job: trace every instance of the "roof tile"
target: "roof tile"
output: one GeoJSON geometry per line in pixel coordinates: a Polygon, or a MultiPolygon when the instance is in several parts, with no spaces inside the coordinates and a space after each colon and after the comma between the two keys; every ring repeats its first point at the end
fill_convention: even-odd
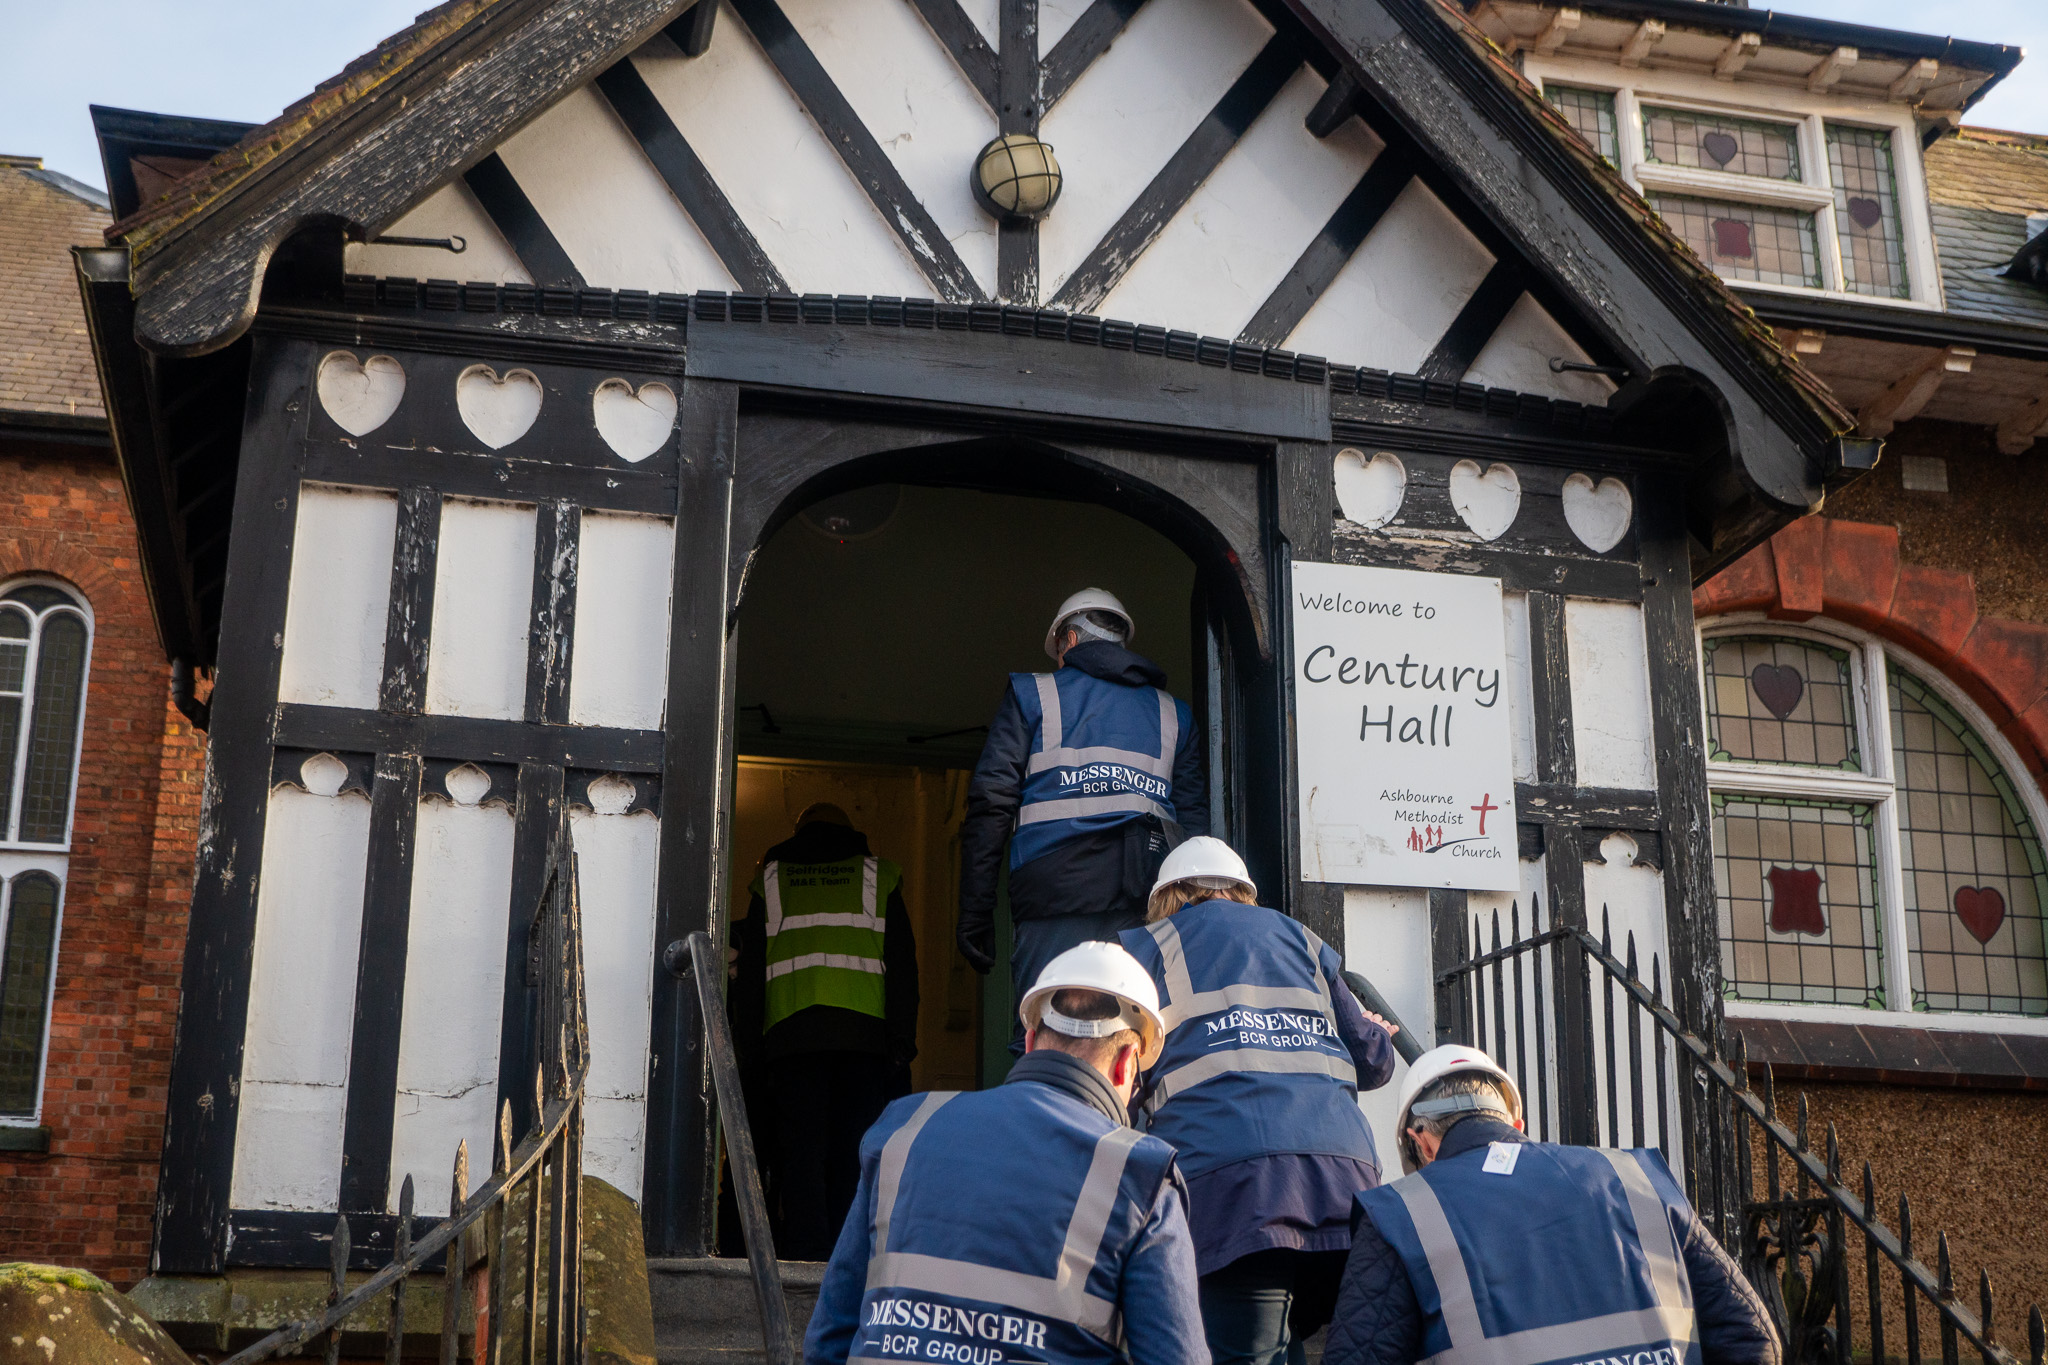
{"type": "Polygon", "coordinates": [[[11,411],[99,417],[105,416],[69,247],[98,244],[110,213],[57,185],[32,162],[0,161],[0,278],[9,282],[9,306],[0,312],[0,407],[11,411]]]}

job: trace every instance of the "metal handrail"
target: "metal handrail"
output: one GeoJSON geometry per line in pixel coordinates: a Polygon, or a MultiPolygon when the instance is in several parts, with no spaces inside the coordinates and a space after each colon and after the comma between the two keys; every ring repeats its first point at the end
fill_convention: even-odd
{"type": "Polygon", "coordinates": [[[673,976],[693,984],[708,1046],[717,1101],[762,1327],[767,1365],[792,1365],[791,1325],[737,1065],[736,1050],[720,989],[724,974],[716,969],[716,950],[706,932],[695,931],[667,946],[663,961],[673,976]]]}
{"type": "MultiPolygon", "coordinates": [[[[1619,1142],[1614,987],[1626,1000],[1631,1097],[1639,1139],[1643,1130],[1638,1013],[1648,1015],[1657,1034],[1677,1051],[1680,1076],[1689,1068],[1705,1079],[1712,1097],[1692,1104],[1704,1121],[1694,1138],[1710,1146],[1713,1158],[1691,1173],[1705,1189],[1695,1195],[1721,1202],[1721,1154],[1732,1157],[1734,1183],[1745,1202],[1741,1223],[1718,1217],[1722,1233],[1764,1292],[1787,1339],[1787,1365],[1828,1353],[1840,1365],[1850,1362],[1846,1221],[1864,1235],[1871,1359],[1882,1365],[1883,1315],[1881,1262],[1889,1262],[1899,1275],[1907,1330],[1906,1365],[1920,1365],[1917,1299],[1925,1299],[1939,1316],[1943,1365],[1958,1365],[1959,1346],[1966,1342],[1987,1365],[2048,1365],[2048,1335],[2039,1306],[2028,1317],[2028,1355],[2024,1359],[1997,1342],[1993,1328],[1994,1298],[1987,1272],[1979,1276],[1977,1313],[1957,1296],[1946,1234],[1939,1238],[1938,1265],[1932,1270],[1912,1254],[1909,1201],[1900,1196],[1901,1232],[1895,1233],[1875,1215],[1874,1173],[1865,1162],[1861,1196],[1841,1178],[1839,1141],[1830,1123],[1824,1157],[1807,1143],[1807,1100],[1801,1095],[1796,1130],[1778,1121],[1771,1071],[1765,1066],[1761,1096],[1749,1083],[1746,1047],[1738,1033],[1730,1061],[1717,1034],[1703,1040],[1665,1003],[1660,982],[1646,987],[1637,975],[1634,935],[1627,936],[1627,963],[1615,956],[1603,913],[1603,934],[1597,938],[1581,925],[1555,926],[1501,946],[1496,913],[1492,949],[1437,973],[1438,986],[1471,987],[1476,1042],[1485,1044],[1486,968],[1492,969],[1492,1020],[1497,1036],[1512,1012],[1518,1039],[1524,1024],[1521,964],[1545,947],[1598,964],[1606,978],[1606,1082],[1609,1135],[1619,1142]],[[1768,1199],[1755,1200],[1748,1125],[1761,1129],[1769,1159],[1768,1199]],[[1783,1198],[1777,1163],[1781,1154],[1792,1161],[1799,1197],[1783,1198]],[[1506,1005],[1500,972],[1511,961],[1515,966],[1515,1004],[1506,1005]],[[1796,1283],[1797,1292],[1789,1305],[1782,1290],[1796,1283]]],[[[1578,1042],[1591,1054],[1594,1041],[1583,971],[1559,956],[1550,969],[1552,998],[1559,1013],[1556,1042],[1561,1054],[1578,1042]],[[1575,984],[1582,991],[1572,1029],[1566,1027],[1567,996],[1575,984]]],[[[1543,959],[1537,955],[1535,988],[1539,1080],[1545,1028],[1543,959]]],[[[1663,1045],[1653,1035],[1661,1118],[1665,1075],[1663,1045]]],[[[1593,1117],[1597,1141],[1597,1095],[1575,1097],[1593,1117]]]]}

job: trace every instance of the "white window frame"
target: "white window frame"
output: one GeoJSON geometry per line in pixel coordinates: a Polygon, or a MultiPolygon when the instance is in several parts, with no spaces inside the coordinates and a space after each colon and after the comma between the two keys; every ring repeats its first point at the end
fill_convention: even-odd
{"type": "Polygon", "coordinates": [[[1524,74],[1541,89],[1553,84],[1600,91],[1614,96],[1618,170],[1639,193],[1671,193],[1814,212],[1822,287],[1731,279],[1741,288],[1803,296],[1841,298],[1879,306],[1941,310],[1943,304],[1918,133],[1910,108],[1780,87],[1721,81],[1684,72],[1648,69],[1624,70],[1604,61],[1525,54],[1524,74]],[[1909,294],[1903,299],[1846,290],[1825,134],[1828,123],[1857,126],[1889,133],[1909,294]],[[1651,162],[1647,160],[1640,113],[1643,103],[1689,111],[1797,125],[1802,177],[1797,182],[1651,162]]]}
{"type": "Polygon", "coordinates": [[[0,1127],[36,1127],[42,1120],[55,990],[59,975],[69,883],[68,864],[82,764],[82,742],[89,705],[96,623],[90,600],[76,587],[48,575],[28,574],[0,581],[0,597],[22,586],[47,586],[62,592],[86,624],[86,644],[77,730],[73,737],[70,792],[65,815],[63,840],[55,844],[27,842],[8,837],[20,826],[21,799],[34,705],[35,672],[42,638],[40,627],[32,632],[25,667],[24,707],[13,768],[1,775],[10,795],[7,824],[0,826],[0,954],[4,954],[11,917],[14,883],[28,872],[45,872],[57,881],[57,904],[52,930],[51,960],[46,987],[34,1103],[29,1114],[0,1115],[0,1127]]]}
{"type": "Polygon", "coordinates": [[[1765,635],[1805,641],[1849,652],[1857,740],[1863,772],[1794,765],[1707,760],[1708,789],[1717,794],[1792,796],[1862,802],[1873,807],[1873,851],[1877,864],[1880,984],[1886,1001],[1882,1007],[1761,1001],[1724,996],[1724,1012],[1730,1017],[1905,1026],[1941,1031],[1998,1032],[2048,1036],[2048,1016],[1913,1008],[1909,939],[1887,676],[1893,659],[1954,710],[2001,765],[2033,825],[2034,837],[2048,847],[2048,804],[2017,752],[1959,687],[1924,659],[1860,629],[1834,621],[1786,622],[1752,611],[1713,617],[1697,627],[1702,733],[1711,747],[1707,710],[1706,641],[1717,637],[1765,635]]]}

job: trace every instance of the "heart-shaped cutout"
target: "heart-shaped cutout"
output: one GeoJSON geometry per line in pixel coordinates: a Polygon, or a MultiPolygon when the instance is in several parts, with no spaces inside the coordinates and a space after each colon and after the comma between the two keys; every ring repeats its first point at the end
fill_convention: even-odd
{"type": "Polygon", "coordinates": [[[316,390],[323,408],[335,423],[352,436],[364,436],[382,426],[394,414],[404,395],[407,380],[402,366],[390,356],[374,355],[361,363],[351,351],[331,351],[322,358],[316,373],[316,390]]]}
{"type": "Polygon", "coordinates": [[[476,364],[465,369],[457,380],[457,407],[466,427],[488,446],[496,450],[514,442],[530,430],[540,413],[543,395],[541,383],[532,372],[522,369],[510,370],[502,379],[488,365],[476,364]]]}
{"type": "Polygon", "coordinates": [[[1378,529],[1397,517],[1404,499],[1407,476],[1405,467],[1398,457],[1388,452],[1377,452],[1368,459],[1361,450],[1346,447],[1334,456],[1334,482],[1340,516],[1371,531],[1378,529]]]}
{"type": "Polygon", "coordinates": [[[1881,202],[1875,198],[1860,196],[1852,196],[1847,199],[1846,206],[1848,215],[1859,228],[1868,231],[1876,227],[1882,219],[1883,213],[1881,202]]]}
{"type": "Polygon", "coordinates": [[[1460,460],[1449,472],[1449,489],[1454,507],[1467,526],[1484,541],[1496,540],[1509,529],[1518,514],[1521,492],[1518,475],[1506,464],[1494,463],[1482,472],[1476,461],[1460,460]]]}
{"type": "Polygon", "coordinates": [[[1702,150],[1719,167],[1725,167],[1740,153],[1740,144],[1735,137],[1723,131],[1708,131],[1701,139],[1702,150]]]}
{"type": "Polygon", "coordinates": [[[674,426],[678,406],[675,393],[666,385],[653,381],[644,385],[636,392],[627,380],[612,377],[599,385],[593,396],[594,423],[601,437],[623,460],[636,463],[661,450],[674,426]]]}
{"type": "Polygon", "coordinates": [[[622,815],[628,811],[638,794],[636,785],[628,779],[617,774],[605,774],[591,782],[586,790],[592,812],[601,815],[622,815]]]}
{"type": "Polygon", "coordinates": [[[465,763],[450,770],[445,776],[444,784],[449,795],[457,804],[467,807],[477,805],[490,791],[493,784],[489,775],[473,764],[465,763]]]}
{"type": "Polygon", "coordinates": [[[1981,944],[1987,945],[1996,934],[2004,921],[2006,910],[2004,899],[2000,891],[1992,887],[1961,887],[1954,894],[1954,906],[1957,917],[1969,933],[1981,944]]]}
{"type": "Polygon", "coordinates": [[[1804,681],[1797,669],[1789,665],[1759,664],[1753,669],[1750,680],[1756,695],[1766,708],[1780,721],[1785,721],[1799,704],[1804,692],[1804,681]]]}
{"type": "Polygon", "coordinates": [[[1772,932],[1782,934],[1802,933],[1817,937],[1825,936],[1828,930],[1822,901],[1820,875],[1817,869],[1792,869],[1771,866],[1766,875],[1772,891],[1769,927],[1772,932]]]}
{"type": "Polygon", "coordinates": [[[1562,507],[1568,526],[1585,545],[1596,553],[1606,553],[1623,539],[1632,520],[1632,495],[1624,482],[1612,477],[1604,478],[1596,485],[1590,475],[1574,472],[1564,482],[1561,494],[1562,507]]]}

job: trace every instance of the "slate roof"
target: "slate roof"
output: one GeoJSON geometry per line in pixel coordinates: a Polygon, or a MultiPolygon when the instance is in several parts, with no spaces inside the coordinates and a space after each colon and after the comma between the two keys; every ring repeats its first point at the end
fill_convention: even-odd
{"type": "Polygon", "coordinates": [[[2048,215],[2048,137],[1966,127],[1928,148],[1925,158],[1932,218],[1947,309],[1953,314],[2048,327],[2048,291],[1998,275],[2028,238],[2028,216],[2048,215]]]}
{"type": "Polygon", "coordinates": [[[9,306],[0,312],[0,411],[105,418],[105,412],[69,247],[97,244],[110,219],[105,196],[76,180],[42,168],[40,158],[0,156],[0,279],[8,282],[9,306]]]}

